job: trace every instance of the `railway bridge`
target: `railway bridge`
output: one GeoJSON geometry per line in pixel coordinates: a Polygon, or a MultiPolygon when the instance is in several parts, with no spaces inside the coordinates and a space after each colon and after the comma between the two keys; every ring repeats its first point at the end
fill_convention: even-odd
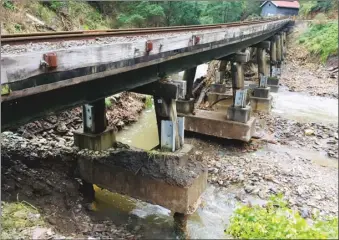
{"type": "MultiPolygon", "coordinates": [[[[93,183],[108,189],[166,207],[177,213],[175,217],[182,219],[195,210],[200,196],[207,184],[207,171],[197,159],[191,157],[193,147],[184,143],[184,130],[221,137],[249,141],[254,131],[255,118],[251,116],[251,111],[269,111],[271,99],[270,91],[277,90],[281,65],[286,45],[286,30],[292,22],[289,18],[212,25],[118,30],[106,30],[2,35],[1,78],[2,95],[1,110],[1,131],[83,104],[83,128],[74,133],[75,145],[81,149],[89,149],[106,153],[94,156],[79,155],[79,169],[85,184],[89,186],[93,183]],[[123,91],[132,91],[145,94],[153,95],[157,117],[160,146],[151,153],[136,149],[114,149],[115,139],[113,130],[107,128],[104,98],[123,91]],[[232,104],[225,113],[195,110],[192,95],[196,66],[212,60],[220,60],[223,67],[230,60],[232,68],[232,104]],[[244,80],[244,64],[250,60],[249,46],[256,49],[259,77],[258,82],[253,87],[254,95],[247,101],[244,80]],[[184,81],[167,81],[165,76],[185,70],[184,81]]],[[[219,69],[216,82],[210,89],[209,98],[217,99],[225,95],[223,78],[225,69],[219,69]]]]}

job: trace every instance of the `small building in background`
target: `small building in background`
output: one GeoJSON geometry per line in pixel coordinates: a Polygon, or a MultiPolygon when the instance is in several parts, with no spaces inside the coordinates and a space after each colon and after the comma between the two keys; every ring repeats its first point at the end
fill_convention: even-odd
{"type": "Polygon", "coordinates": [[[274,16],[294,16],[298,15],[300,5],[298,1],[266,1],[262,3],[261,8],[261,16],[265,17],[274,16]]]}

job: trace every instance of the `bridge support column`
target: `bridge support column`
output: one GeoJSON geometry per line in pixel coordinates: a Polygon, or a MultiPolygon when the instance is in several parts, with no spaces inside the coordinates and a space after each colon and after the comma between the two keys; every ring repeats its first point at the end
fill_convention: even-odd
{"type": "Polygon", "coordinates": [[[177,112],[188,114],[189,114],[193,113],[194,109],[193,87],[197,67],[192,67],[194,68],[186,69],[184,72],[183,79],[186,83],[185,91],[186,91],[185,95],[183,98],[177,99],[176,104],[177,112]]]}
{"type": "Polygon", "coordinates": [[[268,87],[267,82],[267,76],[261,76],[259,85],[258,87],[254,89],[253,95],[250,100],[251,100],[251,106],[253,111],[258,112],[269,112],[271,111],[272,101],[272,97],[270,94],[270,87],[268,87]]]}
{"type": "Polygon", "coordinates": [[[107,128],[106,109],[105,103],[105,99],[101,99],[96,101],[89,104],[85,104],[83,107],[83,128],[80,129],[74,132],[74,144],[81,149],[88,149],[98,151],[104,150],[109,148],[113,146],[115,142],[115,137],[114,130],[110,128],[107,128]]]}
{"type": "Polygon", "coordinates": [[[282,56],[282,39],[280,34],[278,34],[277,36],[276,34],[277,42],[276,40],[277,45],[276,49],[277,53],[277,76],[280,77],[281,75],[281,67],[283,59],[282,56]]]}
{"type": "Polygon", "coordinates": [[[224,84],[225,82],[225,78],[226,68],[228,61],[226,60],[220,60],[220,64],[217,73],[216,71],[216,76],[215,83],[218,84],[224,84]]]}
{"type": "Polygon", "coordinates": [[[193,85],[196,73],[196,71],[197,67],[192,67],[194,68],[187,69],[184,71],[183,80],[186,81],[186,93],[185,100],[190,100],[193,96],[193,92],[192,94],[193,89],[193,85]]]}
{"type": "Polygon", "coordinates": [[[277,47],[278,49],[278,38],[279,37],[275,36],[271,38],[270,55],[270,74],[267,79],[267,83],[268,87],[270,87],[271,92],[278,92],[279,86],[278,70],[279,71],[280,71],[278,68],[277,53],[278,53],[277,47]]]}
{"type": "Polygon", "coordinates": [[[177,117],[176,99],[163,98],[158,96],[154,96],[154,103],[157,121],[158,130],[160,146],[162,150],[172,151],[173,152],[179,149],[183,146],[184,142],[184,117],[177,117]]]}
{"type": "Polygon", "coordinates": [[[267,79],[269,72],[268,74],[266,63],[267,63],[266,54],[266,50],[264,49],[269,49],[270,47],[270,42],[262,42],[261,45],[257,44],[257,56],[258,70],[259,82],[258,87],[254,88],[253,95],[250,99],[251,103],[251,106],[253,111],[257,111],[270,112],[272,103],[272,97],[270,94],[270,87],[267,86],[267,79]]]}
{"type": "Polygon", "coordinates": [[[227,91],[225,79],[226,75],[226,69],[228,61],[226,60],[220,60],[220,64],[218,70],[216,71],[215,78],[215,83],[211,84],[210,87],[208,94],[207,92],[208,101],[211,105],[220,99],[224,99],[229,97],[229,95],[225,93],[227,91]]]}
{"type": "Polygon", "coordinates": [[[244,89],[244,63],[250,61],[250,54],[247,52],[235,54],[231,65],[232,79],[233,103],[234,104],[227,109],[227,119],[234,121],[243,123],[247,123],[250,119],[251,115],[251,107],[247,105],[247,90],[244,89]]]}

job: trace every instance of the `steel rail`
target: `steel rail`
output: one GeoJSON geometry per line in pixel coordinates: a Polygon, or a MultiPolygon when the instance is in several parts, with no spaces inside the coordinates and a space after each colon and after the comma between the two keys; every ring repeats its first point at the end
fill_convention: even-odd
{"type": "Polygon", "coordinates": [[[224,28],[249,25],[275,21],[279,19],[270,19],[266,20],[248,21],[240,22],[236,22],[221,24],[195,25],[167,27],[145,28],[120,29],[100,30],[73,31],[51,32],[44,32],[16,34],[7,34],[1,36],[1,44],[7,44],[12,45],[21,44],[29,42],[50,42],[68,40],[80,40],[91,39],[99,37],[114,37],[131,36],[153,34],[169,33],[173,32],[192,31],[212,29],[224,28]]]}

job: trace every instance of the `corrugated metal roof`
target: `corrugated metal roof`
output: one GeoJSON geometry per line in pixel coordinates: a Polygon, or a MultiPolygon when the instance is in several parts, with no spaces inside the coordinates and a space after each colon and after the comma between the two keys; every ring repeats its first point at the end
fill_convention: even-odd
{"type": "Polygon", "coordinates": [[[294,8],[299,9],[300,7],[299,1],[265,1],[261,6],[261,7],[267,3],[268,2],[272,2],[276,7],[287,8],[294,8]]]}

